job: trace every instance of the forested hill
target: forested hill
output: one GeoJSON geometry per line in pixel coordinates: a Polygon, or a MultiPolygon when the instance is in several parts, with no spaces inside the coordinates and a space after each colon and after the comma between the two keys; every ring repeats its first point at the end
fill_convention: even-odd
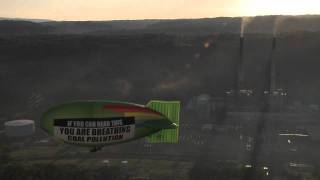
{"type": "MultiPolygon", "coordinates": [[[[190,19],[164,20],[131,20],[103,21],[43,21],[28,20],[22,21],[20,18],[17,22],[15,19],[9,20],[0,20],[0,35],[14,34],[14,35],[35,33],[40,34],[48,33],[55,34],[91,34],[95,35],[118,34],[154,33],[173,34],[196,35],[208,35],[216,33],[239,33],[243,18],[237,17],[234,18],[224,17],[218,18],[190,19]]],[[[306,15],[304,16],[267,16],[247,17],[245,22],[249,22],[245,30],[245,33],[255,33],[272,34],[276,28],[279,33],[288,33],[304,31],[309,31],[314,32],[320,30],[320,15],[306,15]]]]}
{"type": "MultiPolygon", "coordinates": [[[[157,34],[141,35],[106,35],[102,36],[80,35],[44,35],[10,36],[0,38],[0,69],[2,104],[3,112],[10,112],[9,109],[25,109],[29,103],[29,98],[36,94],[42,96],[41,107],[45,109],[51,105],[67,101],[83,99],[110,99],[123,100],[144,103],[151,99],[179,99],[187,102],[192,96],[204,93],[221,96],[227,91],[233,88],[236,64],[239,59],[239,35],[226,34],[205,36],[181,36],[157,34]]],[[[274,57],[277,63],[277,87],[287,89],[291,102],[295,101],[310,104],[320,103],[320,80],[319,62],[320,32],[301,32],[297,33],[283,34],[277,38],[277,47],[274,53],[274,57]]],[[[272,35],[246,35],[244,47],[245,86],[257,92],[262,92],[266,82],[268,60],[271,50],[272,35]]]]}
{"type": "MultiPolygon", "coordinates": [[[[173,20],[110,21],[106,22],[60,22],[50,21],[44,22],[14,21],[10,20],[0,21],[0,88],[2,112],[15,112],[19,109],[27,109],[34,106],[33,97],[39,97],[36,106],[45,109],[51,105],[67,101],[83,99],[111,99],[145,103],[151,99],[178,99],[186,102],[195,95],[206,93],[219,97],[224,96],[226,92],[235,86],[236,66],[239,61],[239,42],[240,18],[215,18],[213,19],[173,20]]],[[[288,17],[270,16],[252,18],[245,28],[244,57],[245,88],[254,90],[255,94],[263,92],[269,75],[268,66],[272,42],[272,31],[277,23],[277,44],[273,55],[277,68],[277,88],[282,88],[288,91],[289,101],[308,104],[320,104],[320,78],[320,54],[320,30],[319,16],[292,16],[288,17]]]]}

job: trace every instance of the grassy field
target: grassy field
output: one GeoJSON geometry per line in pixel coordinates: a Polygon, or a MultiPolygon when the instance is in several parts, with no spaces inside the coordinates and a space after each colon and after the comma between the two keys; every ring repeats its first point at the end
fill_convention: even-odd
{"type": "Polygon", "coordinates": [[[193,162],[189,161],[175,161],[168,159],[149,159],[145,158],[141,159],[133,158],[113,158],[101,156],[97,153],[88,153],[87,149],[76,149],[76,151],[68,146],[58,146],[56,147],[33,147],[15,150],[10,153],[10,157],[12,161],[16,161],[21,162],[26,165],[39,164],[71,165],[79,167],[83,169],[99,169],[105,167],[119,167],[125,171],[133,176],[138,177],[149,177],[155,179],[159,179],[158,177],[164,178],[177,179],[188,179],[188,174],[190,170],[193,166],[193,162]],[[108,159],[108,163],[104,162],[108,159]],[[124,163],[125,160],[128,163],[124,163]]]}

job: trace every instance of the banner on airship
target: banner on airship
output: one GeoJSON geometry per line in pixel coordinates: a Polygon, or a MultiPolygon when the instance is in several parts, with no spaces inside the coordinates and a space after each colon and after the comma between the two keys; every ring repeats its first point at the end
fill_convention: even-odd
{"type": "Polygon", "coordinates": [[[112,118],[81,118],[59,119],[54,119],[54,136],[64,141],[71,143],[98,144],[101,144],[117,142],[126,140],[130,139],[134,137],[135,125],[135,121],[134,117],[116,117],[112,118]]]}

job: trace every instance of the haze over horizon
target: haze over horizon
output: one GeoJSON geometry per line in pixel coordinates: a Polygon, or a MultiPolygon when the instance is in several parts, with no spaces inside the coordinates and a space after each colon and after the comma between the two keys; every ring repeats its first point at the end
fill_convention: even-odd
{"type": "Polygon", "coordinates": [[[70,0],[27,0],[0,0],[0,17],[13,18],[41,19],[60,20],[79,20],[83,21],[90,20],[123,20],[146,19],[178,19],[201,18],[224,17],[247,16],[272,15],[293,15],[316,14],[320,14],[320,3],[316,0],[266,0],[226,0],[222,1],[218,0],[164,0],[160,1],[140,0],[90,0],[92,1],[80,0],[76,1],[70,0]]]}

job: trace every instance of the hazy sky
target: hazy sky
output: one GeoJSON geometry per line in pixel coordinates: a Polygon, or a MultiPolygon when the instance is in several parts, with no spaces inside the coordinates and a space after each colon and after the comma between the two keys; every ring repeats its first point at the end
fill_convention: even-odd
{"type": "Polygon", "coordinates": [[[320,14],[320,0],[0,0],[0,17],[40,18],[41,19],[68,20],[101,20],[124,19],[137,19],[190,18],[217,17],[222,16],[242,16],[280,14],[320,14]]]}

